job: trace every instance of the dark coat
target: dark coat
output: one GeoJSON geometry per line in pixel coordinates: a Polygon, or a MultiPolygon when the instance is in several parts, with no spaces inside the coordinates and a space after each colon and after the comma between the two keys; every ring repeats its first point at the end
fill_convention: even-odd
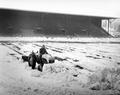
{"type": "Polygon", "coordinates": [[[47,54],[48,54],[48,53],[44,47],[40,48],[40,52],[39,50],[40,55],[47,54]]]}

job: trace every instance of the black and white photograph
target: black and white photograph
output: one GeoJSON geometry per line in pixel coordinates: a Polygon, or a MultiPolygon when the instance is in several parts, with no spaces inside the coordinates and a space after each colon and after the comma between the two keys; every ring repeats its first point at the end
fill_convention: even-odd
{"type": "Polygon", "coordinates": [[[120,95],[120,0],[0,0],[0,95],[120,95]]]}

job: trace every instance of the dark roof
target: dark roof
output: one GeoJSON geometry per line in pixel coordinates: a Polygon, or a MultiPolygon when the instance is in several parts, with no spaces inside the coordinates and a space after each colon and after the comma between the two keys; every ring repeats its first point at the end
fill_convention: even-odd
{"type": "Polygon", "coordinates": [[[59,14],[61,15],[65,15],[69,16],[67,15],[72,16],[82,16],[91,18],[95,18],[106,19],[116,19],[116,17],[112,17],[100,16],[87,15],[81,14],[82,15],[74,14],[66,14],[68,13],[65,14],[61,13],[47,12],[34,11],[26,10],[12,9],[4,8],[0,8],[0,11],[14,11],[18,12],[16,11],[21,12],[26,12],[31,13],[32,12],[37,13],[50,14],[55,14],[53,15],[57,14],[55,15],[59,14]]]}

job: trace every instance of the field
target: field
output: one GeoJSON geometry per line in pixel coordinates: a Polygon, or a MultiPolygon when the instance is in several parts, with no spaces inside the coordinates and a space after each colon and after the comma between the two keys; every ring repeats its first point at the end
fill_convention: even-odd
{"type": "Polygon", "coordinates": [[[95,81],[95,75],[101,76],[101,72],[106,69],[108,70],[115,69],[119,69],[120,61],[120,43],[119,45],[120,40],[118,39],[107,39],[109,38],[100,39],[90,38],[92,39],[86,38],[82,39],[68,39],[63,40],[51,38],[52,39],[44,39],[37,41],[36,38],[1,38],[0,49],[0,95],[113,95],[115,94],[120,91],[120,86],[119,84],[115,90],[113,86],[111,88],[107,89],[97,88],[93,89],[96,85],[98,83],[99,77],[95,81]],[[43,44],[45,45],[48,52],[49,53],[54,57],[55,57],[55,63],[51,64],[45,64],[43,68],[43,72],[39,72],[37,69],[33,70],[29,67],[27,62],[23,62],[21,58],[22,55],[29,55],[31,51],[37,52],[39,49],[43,44]]]}

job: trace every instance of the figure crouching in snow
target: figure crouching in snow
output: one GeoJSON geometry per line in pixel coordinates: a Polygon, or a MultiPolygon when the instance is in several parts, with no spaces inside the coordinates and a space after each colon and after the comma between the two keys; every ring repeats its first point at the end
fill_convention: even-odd
{"type": "Polygon", "coordinates": [[[32,52],[28,57],[28,64],[31,68],[32,66],[32,69],[35,69],[36,63],[37,57],[36,59],[36,55],[32,50],[32,52]]]}

